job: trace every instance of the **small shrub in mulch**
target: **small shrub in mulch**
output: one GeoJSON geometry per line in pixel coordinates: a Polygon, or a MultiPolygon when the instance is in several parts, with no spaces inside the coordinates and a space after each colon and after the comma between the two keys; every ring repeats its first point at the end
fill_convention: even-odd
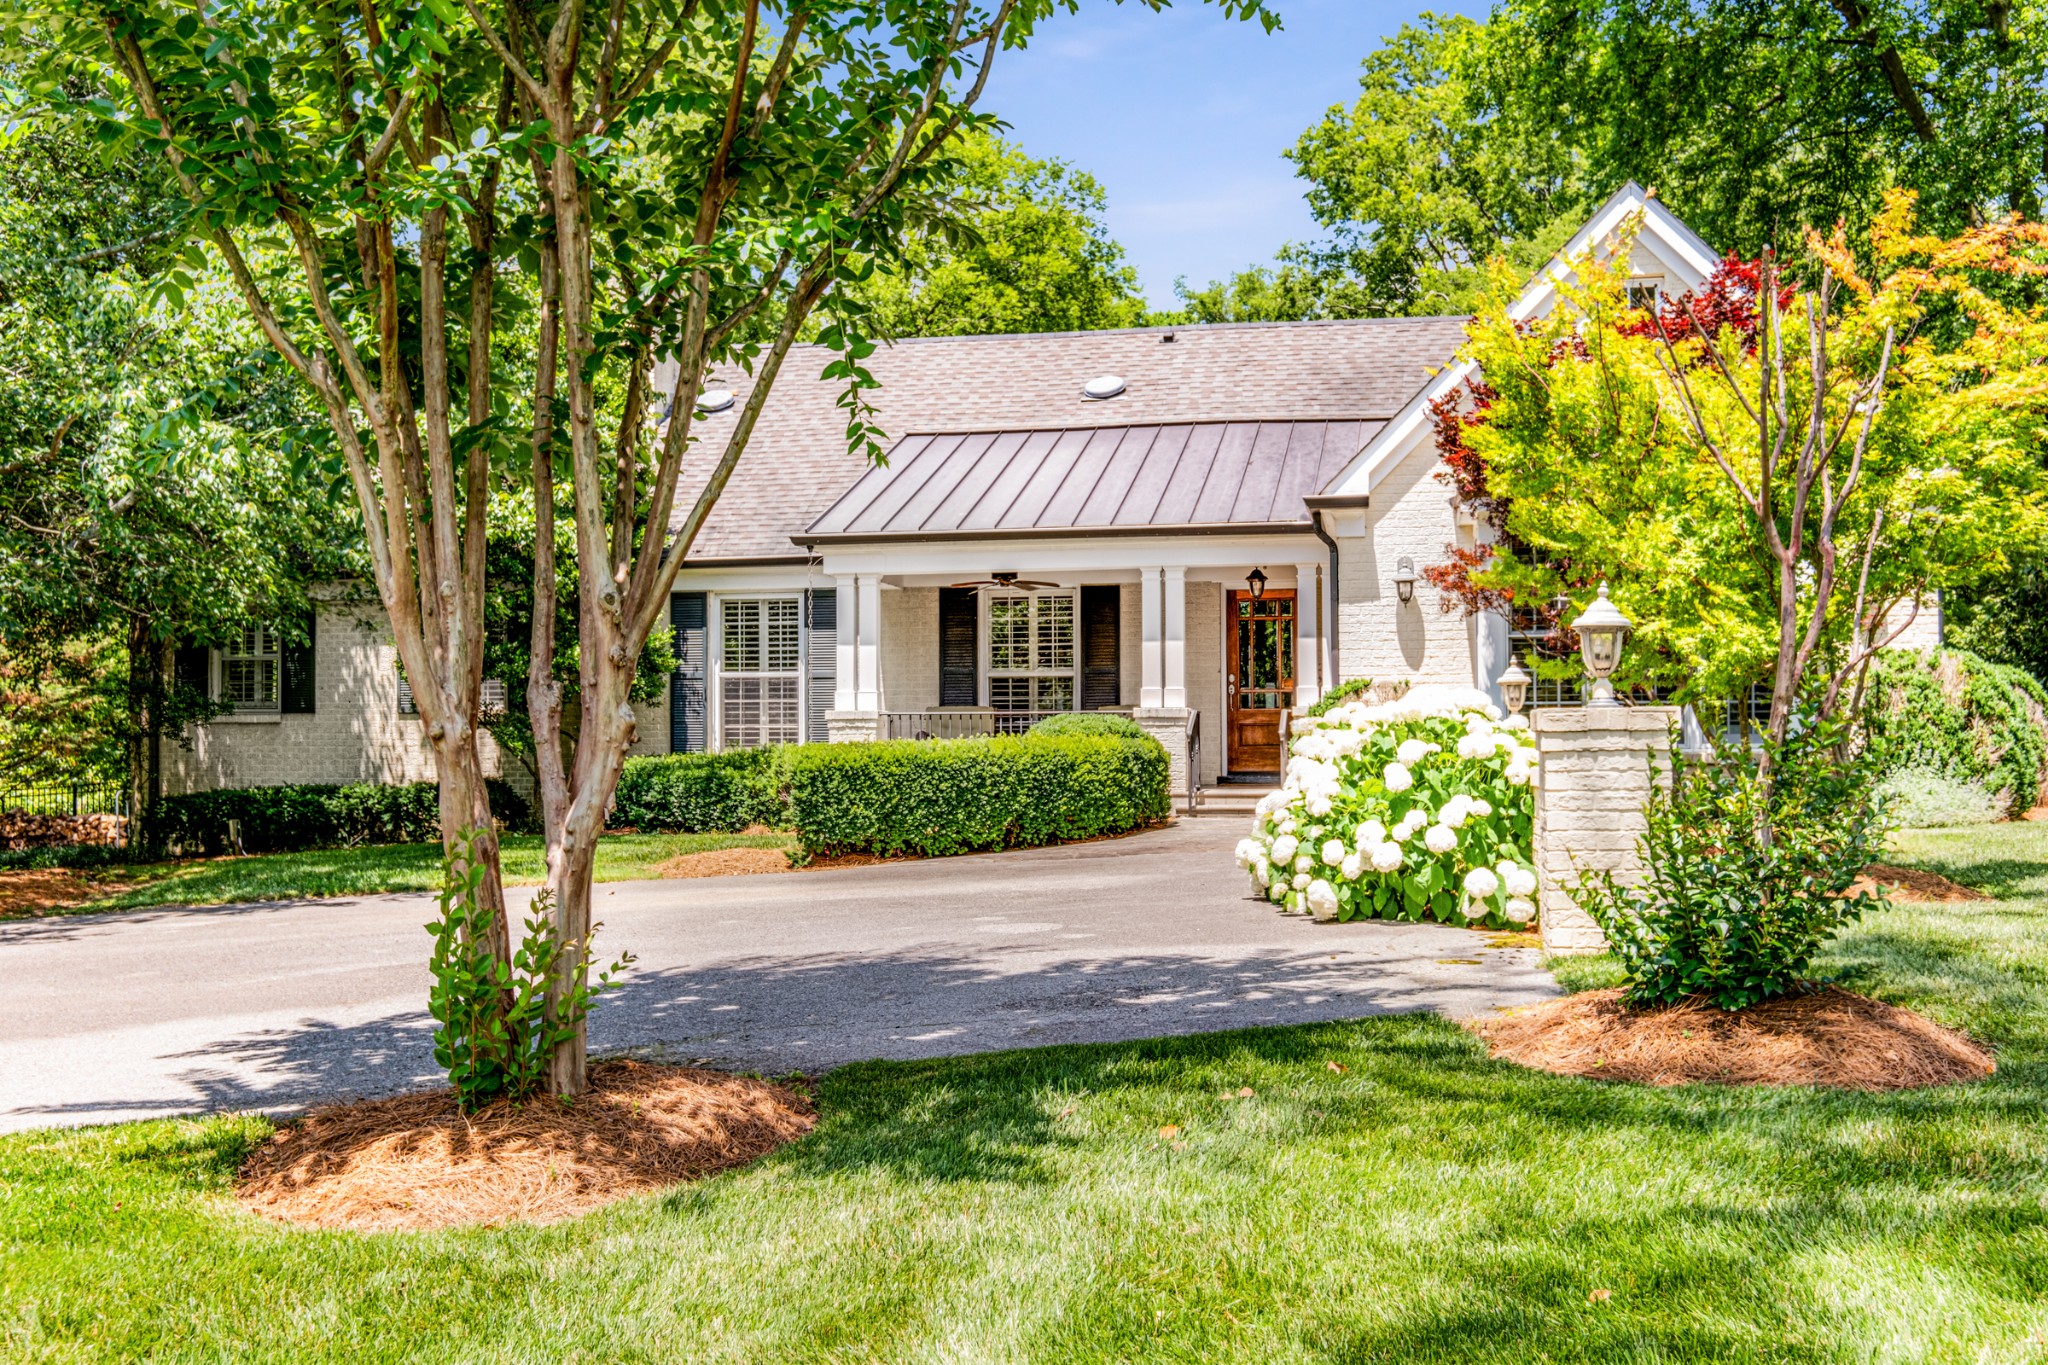
{"type": "Polygon", "coordinates": [[[810,1131],[816,1118],[808,1100],[783,1086],[719,1072],[615,1060],[592,1066],[589,1092],[571,1107],[545,1097],[515,1107],[501,1102],[469,1116],[459,1112],[452,1090],[441,1090],[323,1108],[284,1128],[249,1157],[240,1172],[239,1199],[254,1212],[306,1226],[374,1231],[561,1220],[621,1198],[751,1162],[810,1131]]]}
{"type": "Polygon", "coordinates": [[[1560,1074],[1662,1086],[1699,1082],[1747,1085],[1800,1085],[1883,1091],[1978,1080],[1995,1071],[1992,1055],[1963,1035],[1907,1010],[1831,987],[1727,1011],[1700,1000],[1653,1008],[1629,1007],[1618,990],[1591,991],[1467,1023],[1496,1057],[1560,1074]]]}

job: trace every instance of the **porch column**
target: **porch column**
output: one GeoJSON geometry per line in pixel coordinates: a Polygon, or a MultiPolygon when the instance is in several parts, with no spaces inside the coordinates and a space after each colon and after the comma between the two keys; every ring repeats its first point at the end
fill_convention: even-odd
{"type": "Polygon", "coordinates": [[[1296,625],[1295,702],[1297,706],[1310,706],[1318,700],[1323,689],[1321,674],[1322,648],[1322,595],[1319,588],[1318,564],[1296,564],[1296,625]]]}
{"type": "Polygon", "coordinates": [[[879,675],[880,576],[876,574],[857,575],[856,594],[858,598],[856,660],[857,675],[855,709],[864,712],[878,712],[881,707],[881,685],[879,675]]]}
{"type": "Polygon", "coordinates": [[[1156,708],[1165,705],[1164,694],[1165,681],[1163,571],[1157,567],[1143,567],[1141,571],[1141,681],[1139,707],[1156,708]]]}
{"type": "Polygon", "coordinates": [[[857,603],[856,580],[852,575],[838,575],[836,579],[836,628],[834,689],[833,710],[841,712],[850,712],[857,709],[857,603]]]}
{"type": "Polygon", "coordinates": [[[1186,673],[1186,568],[1174,566],[1163,569],[1162,590],[1164,616],[1162,641],[1163,669],[1162,706],[1169,708],[1185,708],[1187,704],[1186,673]]]}

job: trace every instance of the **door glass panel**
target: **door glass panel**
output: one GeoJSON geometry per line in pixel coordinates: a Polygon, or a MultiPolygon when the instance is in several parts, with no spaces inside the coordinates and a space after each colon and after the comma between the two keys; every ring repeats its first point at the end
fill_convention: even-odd
{"type": "Polygon", "coordinates": [[[1239,710],[1278,710],[1293,706],[1293,669],[1295,642],[1294,603],[1291,598],[1242,599],[1237,604],[1235,624],[1236,685],[1234,703],[1239,710]]]}

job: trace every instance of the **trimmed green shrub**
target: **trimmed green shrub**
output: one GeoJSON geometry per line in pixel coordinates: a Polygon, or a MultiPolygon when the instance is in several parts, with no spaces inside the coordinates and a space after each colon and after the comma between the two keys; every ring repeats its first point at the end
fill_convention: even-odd
{"type": "Polygon", "coordinates": [[[1156,740],[1095,736],[1026,735],[941,741],[898,741],[804,746],[792,758],[789,789],[792,820],[806,854],[857,853],[939,856],[1050,843],[1123,832],[1170,815],[1168,756],[1156,740]]]}
{"type": "Polygon", "coordinates": [[[733,750],[717,754],[681,754],[628,759],[616,790],[611,824],[646,830],[693,832],[738,832],[758,823],[783,828],[790,824],[787,793],[789,766],[795,745],[733,750]]]}
{"type": "Polygon", "coordinates": [[[1048,716],[1031,726],[1028,734],[1044,736],[1078,735],[1105,736],[1134,739],[1147,737],[1145,730],[1130,718],[1116,713],[1094,712],[1071,712],[1048,716]]]}
{"type": "MultiPolygon", "coordinates": [[[[196,792],[162,797],[150,820],[144,842],[152,849],[172,848],[211,855],[232,851],[228,822],[239,820],[243,852],[291,852],[309,848],[386,843],[432,842],[440,839],[437,783],[423,782],[406,785],[356,784],[299,784],[196,792]]],[[[486,781],[492,813],[509,830],[523,830],[531,826],[532,812],[527,802],[502,780],[486,781]]]]}
{"type": "Polygon", "coordinates": [[[1888,775],[1878,786],[1878,794],[1885,803],[1886,815],[1897,827],[1919,829],[1994,823],[2005,818],[2005,802],[1978,782],[1952,778],[1927,767],[1909,767],[1888,775]]]}
{"type": "Polygon", "coordinates": [[[1882,852],[1886,824],[1867,752],[1846,766],[1838,761],[1841,727],[1814,725],[1788,739],[1776,749],[1773,784],[1767,792],[1759,780],[1757,756],[1746,744],[1727,745],[1702,762],[1674,755],[1671,788],[1654,785],[1639,846],[1646,874],[1639,885],[1623,886],[1607,871],[1582,877],[1573,895],[1602,929],[1627,978],[1626,999],[1638,1005],[1667,1004],[1698,996],[1728,1011],[1807,988],[1806,974],[1818,948],[1879,900],[1868,892],[1845,895],[1861,870],[1882,852]],[[1757,836],[1766,827],[1772,835],[1768,847],[1757,836]]]}
{"type": "Polygon", "coordinates": [[[1357,697],[1371,687],[1373,679],[1360,677],[1340,682],[1323,693],[1317,701],[1308,708],[1307,715],[1311,717],[1322,716],[1337,706],[1344,704],[1357,697]]]}
{"type": "Polygon", "coordinates": [[[1871,670],[1862,720],[1866,745],[1880,772],[1890,774],[1913,768],[1929,770],[1954,781],[1977,784],[1998,798],[2002,814],[2020,814],[2040,801],[2048,774],[2048,693],[2024,670],[1987,661],[1959,650],[1928,651],[1886,650],[1871,670]]]}

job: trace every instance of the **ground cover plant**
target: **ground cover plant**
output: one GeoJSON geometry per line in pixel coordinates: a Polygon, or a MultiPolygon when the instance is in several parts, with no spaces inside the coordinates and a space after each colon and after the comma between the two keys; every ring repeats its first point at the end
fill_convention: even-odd
{"type": "MultiPolygon", "coordinates": [[[[1586,1082],[1492,1062],[1465,1031],[1428,1015],[843,1069],[818,1080],[816,1132],[754,1166],[558,1225],[370,1236],[286,1230],[240,1210],[229,1193],[235,1167],[272,1133],[263,1119],[180,1120],[0,1138],[0,1283],[7,1285],[9,1355],[38,1359],[283,1359],[318,1362],[574,1359],[617,1361],[1499,1362],[1677,1361],[1967,1365],[2040,1359],[2048,1334],[2048,827],[2017,825],[1903,836],[1894,854],[1998,893],[1990,905],[1905,905],[1873,911],[1821,952],[1818,972],[1977,1036],[1998,1050],[1998,1074],[1973,1085],[1881,1095],[1793,1089],[1655,1088],[1586,1082]]],[[[1612,968],[1594,958],[1571,964],[1589,982],[1612,968]]]]}
{"type": "Polygon", "coordinates": [[[1303,721],[1294,734],[1281,790],[1261,799],[1253,833],[1238,844],[1237,857],[1263,896],[1286,909],[1328,919],[1431,917],[1480,924],[1525,924],[1534,917],[1536,879],[1531,860],[1537,751],[1525,720],[1503,723],[1485,695],[1471,689],[1423,685],[1394,701],[1373,706],[1353,701],[1303,721]]]}
{"type": "MultiPolygon", "coordinates": [[[[333,848],[235,858],[195,859],[81,869],[77,903],[42,913],[85,913],[179,905],[196,905],[439,890],[443,849],[438,842],[333,848]]],[[[659,832],[605,835],[599,842],[595,874],[600,882],[658,878],[663,865],[680,856],[737,848],[786,849],[794,843],[788,834],[674,834],[659,832]]],[[[544,847],[536,835],[507,835],[502,842],[504,874],[509,885],[530,885],[545,881],[544,847]]],[[[6,903],[4,871],[0,871],[0,916],[16,909],[6,903]]]]}

